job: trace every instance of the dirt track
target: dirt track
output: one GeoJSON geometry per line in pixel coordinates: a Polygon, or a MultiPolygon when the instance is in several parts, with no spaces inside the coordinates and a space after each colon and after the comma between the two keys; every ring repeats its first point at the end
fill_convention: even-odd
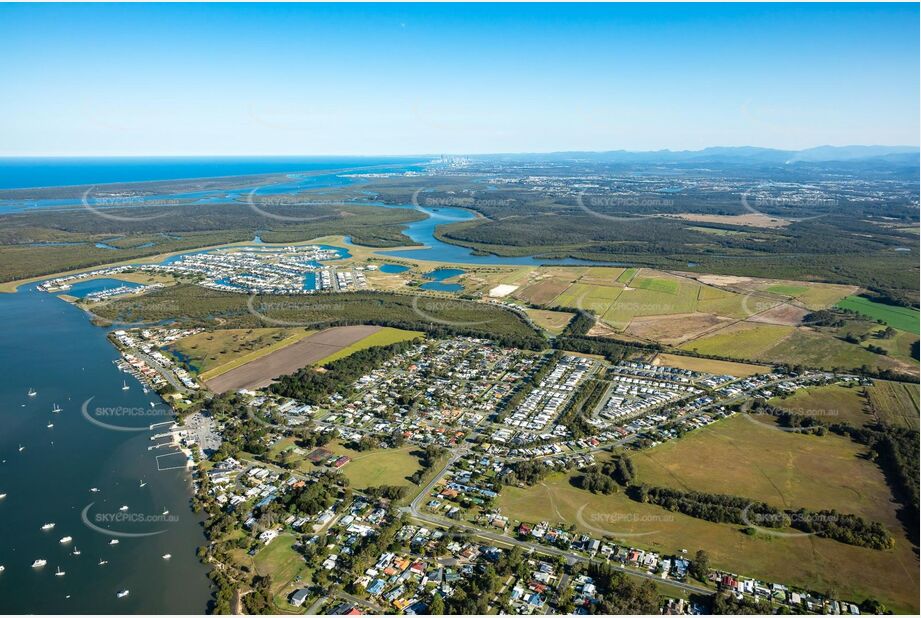
{"type": "Polygon", "coordinates": [[[256,389],[265,387],[280,376],[288,374],[322,359],[380,330],[378,326],[356,325],[358,326],[333,327],[307,337],[295,343],[222,374],[206,382],[207,387],[216,393],[220,393],[242,389],[256,389]]]}

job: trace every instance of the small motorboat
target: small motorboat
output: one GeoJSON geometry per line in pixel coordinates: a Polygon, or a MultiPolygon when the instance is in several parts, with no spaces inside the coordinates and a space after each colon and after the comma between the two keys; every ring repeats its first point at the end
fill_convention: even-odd
{"type": "Polygon", "coordinates": [[[46,531],[49,530],[53,529],[55,527],[55,523],[54,522],[50,522],[43,525],[42,525],[41,529],[46,531]]]}
{"type": "Polygon", "coordinates": [[[47,560],[43,559],[37,559],[31,564],[32,568],[40,568],[46,565],[47,564],[47,560]]]}
{"type": "Polygon", "coordinates": [[[123,598],[129,595],[130,591],[127,589],[117,592],[117,598],[123,598]]]}
{"type": "Polygon", "coordinates": [[[168,554],[165,554],[161,557],[165,560],[169,560],[171,558],[171,554],[167,553],[168,554]]]}
{"type": "Polygon", "coordinates": [[[119,544],[119,540],[117,539],[113,539],[108,543],[111,545],[115,545],[119,544]]]}
{"type": "Polygon", "coordinates": [[[73,540],[71,536],[66,536],[62,538],[58,541],[62,544],[65,544],[69,543],[73,540]]]}

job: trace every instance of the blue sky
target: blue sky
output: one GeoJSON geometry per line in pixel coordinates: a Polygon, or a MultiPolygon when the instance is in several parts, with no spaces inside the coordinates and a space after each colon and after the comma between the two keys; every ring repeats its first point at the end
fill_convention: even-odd
{"type": "Polygon", "coordinates": [[[785,148],[855,144],[919,144],[919,5],[686,5],[4,5],[0,6],[0,155],[414,154],[604,150],[695,149],[717,145],[750,145],[785,148]]]}

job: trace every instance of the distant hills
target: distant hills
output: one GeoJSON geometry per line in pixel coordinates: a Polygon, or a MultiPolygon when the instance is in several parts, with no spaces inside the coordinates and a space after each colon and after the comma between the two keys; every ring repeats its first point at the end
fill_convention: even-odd
{"type": "Polygon", "coordinates": [[[869,162],[896,165],[918,165],[921,155],[919,147],[909,146],[853,145],[849,146],[822,146],[801,150],[786,150],[746,146],[740,147],[712,147],[699,150],[686,150],[630,151],[622,150],[598,152],[563,152],[532,154],[482,155],[487,158],[517,159],[551,161],[577,160],[616,163],[726,163],[775,164],[842,162],[869,162]]]}

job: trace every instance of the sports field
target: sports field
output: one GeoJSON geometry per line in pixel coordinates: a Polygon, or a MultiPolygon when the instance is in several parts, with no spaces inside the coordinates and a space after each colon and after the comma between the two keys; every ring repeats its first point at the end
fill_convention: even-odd
{"type": "Polygon", "coordinates": [[[836,304],[837,307],[854,311],[874,319],[881,320],[894,328],[913,333],[919,335],[919,310],[894,306],[876,302],[861,296],[849,296],[836,304]]]}
{"type": "Polygon", "coordinates": [[[353,459],[341,469],[341,473],[349,479],[351,487],[357,489],[385,485],[407,486],[411,484],[407,478],[420,468],[418,458],[411,453],[419,449],[413,445],[395,449],[373,449],[365,451],[356,451],[348,448],[336,441],[334,441],[323,447],[338,455],[345,455],[353,459]]]}

